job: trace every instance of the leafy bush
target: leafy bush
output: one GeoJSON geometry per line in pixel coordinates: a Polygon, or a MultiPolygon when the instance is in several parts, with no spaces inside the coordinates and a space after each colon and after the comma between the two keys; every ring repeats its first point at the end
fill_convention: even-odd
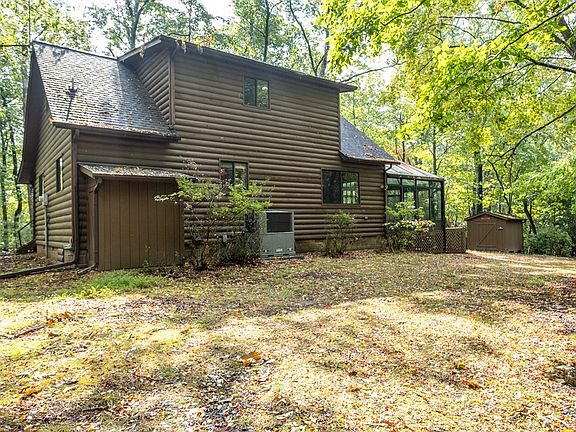
{"type": "Polygon", "coordinates": [[[257,221],[258,215],[270,206],[270,202],[259,200],[263,193],[262,187],[252,181],[246,189],[243,185],[230,185],[228,193],[228,205],[221,208],[221,214],[227,225],[233,227],[239,227],[239,230],[230,234],[225,242],[221,242],[219,250],[219,263],[223,265],[231,264],[244,265],[253,263],[259,259],[260,255],[260,234],[258,230],[257,221]]]}
{"type": "Polygon", "coordinates": [[[386,228],[386,243],[385,247],[392,252],[413,249],[414,235],[417,232],[425,232],[435,225],[433,222],[428,220],[424,220],[424,210],[414,207],[412,202],[400,202],[394,207],[387,207],[387,217],[389,221],[385,224],[386,228]]]}
{"type": "Polygon", "coordinates": [[[532,234],[528,235],[525,241],[525,248],[527,253],[562,256],[570,256],[573,254],[574,244],[573,240],[567,232],[560,228],[555,226],[548,226],[540,229],[536,235],[532,234]]]}
{"type": "Polygon", "coordinates": [[[133,291],[157,286],[161,284],[162,278],[155,276],[134,273],[127,271],[118,271],[114,272],[107,272],[100,274],[89,280],[76,282],[70,290],[66,293],[67,295],[82,298],[96,298],[110,296],[133,291]]]}
{"type": "Polygon", "coordinates": [[[245,264],[259,258],[259,246],[256,225],[256,219],[258,214],[270,206],[270,202],[262,199],[263,191],[262,187],[253,182],[247,187],[241,184],[235,185],[215,179],[197,175],[197,167],[192,162],[191,166],[192,176],[177,178],[178,191],[168,195],[157,196],[155,200],[178,202],[184,203],[192,220],[191,228],[194,241],[192,247],[191,262],[194,269],[203,270],[220,264],[245,264]],[[230,241],[220,242],[217,238],[224,229],[229,231],[226,237],[230,241]]]}
{"type": "Polygon", "coordinates": [[[218,262],[222,265],[246,265],[255,263],[260,257],[260,234],[257,232],[249,232],[246,230],[228,236],[226,240],[221,242],[218,249],[218,262]]]}
{"type": "Polygon", "coordinates": [[[330,226],[324,244],[324,250],[327,256],[336,257],[344,255],[349,249],[353,243],[354,239],[353,234],[353,228],[355,224],[355,220],[354,216],[346,212],[340,211],[339,212],[329,216],[326,221],[330,226]]]}

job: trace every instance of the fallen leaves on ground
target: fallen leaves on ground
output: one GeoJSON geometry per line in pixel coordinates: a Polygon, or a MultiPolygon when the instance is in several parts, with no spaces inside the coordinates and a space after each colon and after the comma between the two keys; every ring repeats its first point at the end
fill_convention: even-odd
{"type": "Polygon", "coordinates": [[[499,254],[434,255],[418,254],[381,255],[360,251],[342,260],[309,255],[302,260],[269,261],[250,268],[230,268],[193,274],[172,269],[155,274],[162,283],[131,291],[111,289],[107,296],[70,296],[73,283],[89,285],[98,273],[79,276],[70,271],[28,276],[0,284],[0,430],[63,431],[67,430],[276,431],[386,430],[391,431],[576,431],[576,389],[573,385],[576,318],[576,260],[499,254]]]}

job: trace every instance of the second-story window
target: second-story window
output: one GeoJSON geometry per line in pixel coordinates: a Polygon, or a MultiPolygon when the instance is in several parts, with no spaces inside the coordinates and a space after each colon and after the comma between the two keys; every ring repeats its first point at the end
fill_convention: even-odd
{"type": "Polygon", "coordinates": [[[248,164],[244,162],[228,161],[221,161],[220,165],[221,171],[221,179],[226,182],[232,185],[243,185],[244,187],[248,187],[248,164]]]}
{"type": "Polygon", "coordinates": [[[269,95],[269,82],[265,80],[258,79],[250,77],[244,77],[244,103],[249,106],[251,106],[268,109],[270,104],[269,95]]]}
{"type": "Polygon", "coordinates": [[[63,186],[63,155],[56,160],[56,192],[58,192],[62,190],[63,186]]]}

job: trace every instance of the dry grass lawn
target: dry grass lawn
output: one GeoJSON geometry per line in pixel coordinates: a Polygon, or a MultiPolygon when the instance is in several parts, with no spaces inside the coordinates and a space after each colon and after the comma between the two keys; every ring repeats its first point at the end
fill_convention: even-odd
{"type": "Polygon", "coordinates": [[[358,253],[343,260],[309,256],[303,260],[271,261],[249,268],[233,268],[189,276],[177,271],[156,275],[132,273],[93,273],[79,278],[74,272],[53,273],[0,282],[0,431],[422,431],[576,431],[576,260],[494,254],[439,255],[358,253]]]}

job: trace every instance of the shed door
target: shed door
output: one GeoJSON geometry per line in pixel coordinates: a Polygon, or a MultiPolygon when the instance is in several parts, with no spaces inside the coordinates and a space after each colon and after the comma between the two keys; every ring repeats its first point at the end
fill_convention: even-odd
{"type": "Polygon", "coordinates": [[[484,222],[480,222],[477,224],[478,236],[478,248],[488,250],[498,250],[498,233],[496,223],[493,221],[488,221],[484,222]]]}
{"type": "Polygon", "coordinates": [[[176,190],[176,183],[168,182],[111,180],[105,180],[98,190],[98,266],[102,270],[138,267],[146,265],[156,266],[179,264],[182,256],[184,244],[182,210],[181,206],[171,203],[159,203],[154,200],[154,196],[170,193],[176,190]]]}

